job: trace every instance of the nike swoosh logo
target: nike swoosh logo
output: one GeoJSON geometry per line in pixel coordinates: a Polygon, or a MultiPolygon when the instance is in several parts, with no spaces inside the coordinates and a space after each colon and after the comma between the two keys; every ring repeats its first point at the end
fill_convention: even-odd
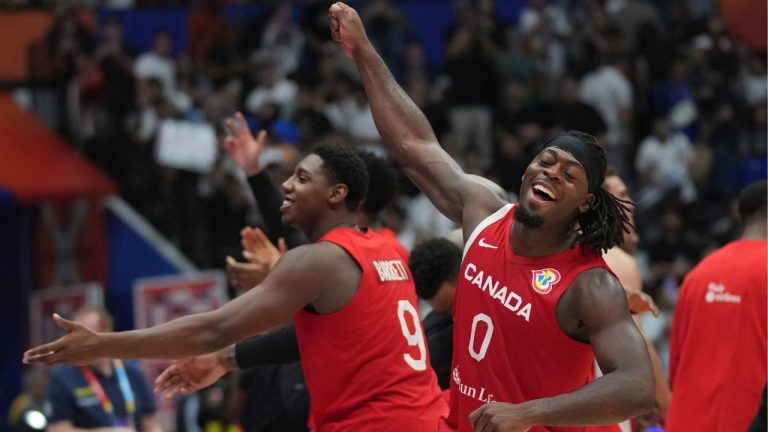
{"type": "Polygon", "coordinates": [[[498,246],[489,244],[485,242],[485,238],[481,238],[478,244],[481,247],[493,249],[498,249],[498,246]]]}

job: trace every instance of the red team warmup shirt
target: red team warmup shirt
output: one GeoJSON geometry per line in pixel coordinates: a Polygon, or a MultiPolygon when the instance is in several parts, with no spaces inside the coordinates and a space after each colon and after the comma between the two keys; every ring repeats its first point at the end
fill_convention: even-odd
{"type": "MultiPolygon", "coordinates": [[[[551,256],[535,258],[519,256],[512,252],[509,236],[515,206],[509,204],[490,216],[477,227],[467,242],[458,281],[454,311],[454,352],[451,387],[450,414],[440,430],[472,431],[467,415],[489,401],[517,403],[573,391],[586,384],[589,379],[594,357],[591,345],[573,340],[559,328],[555,313],[556,303],[577,275],[583,271],[597,267],[608,268],[602,258],[594,253],[583,254],[581,248],[576,247],[551,256]]],[[[529,431],[582,431],[583,427],[534,427],[529,431]]]]}
{"type": "Polygon", "coordinates": [[[311,401],[311,416],[315,430],[321,432],[354,431],[379,432],[432,432],[436,430],[438,419],[448,411],[430,364],[423,330],[417,311],[417,302],[412,277],[407,266],[407,251],[393,239],[368,230],[364,233],[352,228],[336,228],[319,240],[334,243],[344,248],[363,270],[359,290],[347,306],[334,313],[322,315],[301,311],[294,318],[303,368],[311,401]]]}
{"type": "Polygon", "coordinates": [[[673,318],[670,343],[670,380],[672,388],[672,397],[665,427],[667,431],[745,431],[757,412],[763,389],[766,384],[766,319],[768,276],[766,265],[768,258],[768,241],[738,240],[727,245],[703,259],[686,277],[680,291],[673,318]]]}

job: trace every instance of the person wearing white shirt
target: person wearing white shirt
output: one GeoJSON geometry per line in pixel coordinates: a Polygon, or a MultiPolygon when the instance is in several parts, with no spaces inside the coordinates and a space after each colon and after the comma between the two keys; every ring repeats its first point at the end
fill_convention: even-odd
{"type": "Polygon", "coordinates": [[[641,141],[635,161],[635,167],[643,183],[638,202],[638,206],[646,208],[651,207],[660,201],[666,193],[676,188],[680,188],[680,199],[685,203],[693,202],[697,195],[695,187],[690,175],[690,164],[694,157],[694,148],[686,135],[672,130],[668,119],[664,116],[659,116],[655,119],[653,133],[641,141]]]}

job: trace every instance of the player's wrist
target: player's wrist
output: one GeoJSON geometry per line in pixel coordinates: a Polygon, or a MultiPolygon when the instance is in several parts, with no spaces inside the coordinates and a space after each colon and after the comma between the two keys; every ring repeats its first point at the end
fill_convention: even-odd
{"type": "Polygon", "coordinates": [[[370,41],[365,34],[364,34],[359,41],[352,46],[352,55],[354,59],[359,60],[363,58],[368,55],[376,53],[375,49],[370,41]]]}
{"type": "Polygon", "coordinates": [[[228,371],[238,370],[239,366],[237,362],[235,344],[232,344],[217,353],[217,359],[220,365],[228,371]]]}
{"type": "Polygon", "coordinates": [[[517,409],[522,409],[522,417],[527,420],[526,422],[529,428],[530,427],[547,424],[546,418],[547,416],[547,403],[540,399],[536,399],[520,404],[517,409]]]}

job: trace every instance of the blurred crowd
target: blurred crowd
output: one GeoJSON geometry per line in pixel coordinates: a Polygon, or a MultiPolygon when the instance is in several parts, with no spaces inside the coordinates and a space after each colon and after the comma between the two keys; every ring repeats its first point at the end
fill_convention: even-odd
{"type": "MultiPolygon", "coordinates": [[[[370,0],[358,5],[370,37],[402,86],[428,117],[441,143],[467,171],[493,179],[515,200],[524,169],[540,143],[558,131],[580,129],[596,136],[609,148],[609,158],[629,186],[634,200],[644,285],[662,309],[661,319],[650,318],[645,328],[664,358],[669,320],[681,278],[707,253],[736,235],[732,203],[741,187],[766,175],[766,55],[728,36],[713,0],[527,0],[515,22],[498,17],[493,0],[456,0],[444,6],[454,10],[456,21],[444,30],[442,64],[430,64],[424,45],[396,0],[370,0]]],[[[329,37],[326,1],[277,1],[240,23],[229,22],[225,10],[227,1],[119,0],[85,0],[71,4],[41,1],[16,2],[55,8],[56,20],[40,47],[37,62],[55,88],[51,113],[57,129],[118,182],[121,195],[172,241],[200,268],[222,268],[225,256],[240,254],[240,229],[260,224],[260,214],[243,177],[221,151],[208,170],[187,170],[165,165],[157,156],[158,134],[167,120],[208,125],[220,141],[227,134],[223,120],[242,110],[253,130],[267,130],[269,143],[261,159],[278,184],[292,171],[294,163],[316,142],[332,141],[384,154],[356,69],[329,37]],[[97,8],[159,7],[188,4],[187,45],[179,49],[170,32],[155,33],[150,51],[139,52],[125,40],[123,24],[117,18],[95,19],[97,8]]],[[[428,238],[444,235],[454,227],[403,176],[397,200],[379,216],[409,248],[428,238]]]]}

